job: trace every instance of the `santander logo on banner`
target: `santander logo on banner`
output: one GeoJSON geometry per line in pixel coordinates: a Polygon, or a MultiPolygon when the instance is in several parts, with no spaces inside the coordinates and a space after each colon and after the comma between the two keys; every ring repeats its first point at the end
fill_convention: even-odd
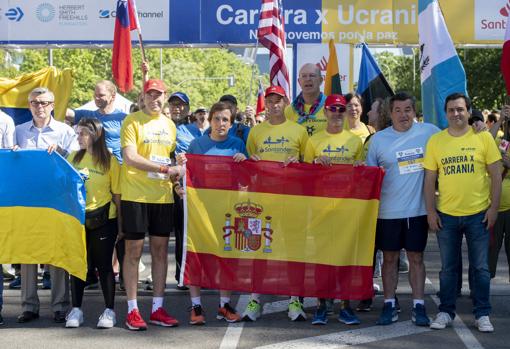
{"type": "Polygon", "coordinates": [[[503,40],[506,28],[507,17],[510,15],[510,0],[475,0],[474,17],[475,39],[478,40],[487,40],[496,41],[503,40]]]}

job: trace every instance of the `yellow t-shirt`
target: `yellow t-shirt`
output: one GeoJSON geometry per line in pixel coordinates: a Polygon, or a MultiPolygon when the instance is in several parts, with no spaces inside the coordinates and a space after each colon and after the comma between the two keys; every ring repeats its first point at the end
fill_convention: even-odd
{"type": "MultiPolygon", "coordinates": [[[[307,119],[304,123],[300,124],[307,130],[308,136],[312,136],[312,135],[325,129],[327,125],[327,119],[324,113],[324,108],[320,108],[315,115],[315,119],[307,119]]],[[[292,105],[288,105],[285,109],[285,117],[289,120],[297,123],[299,118],[299,114],[295,111],[292,105]]],[[[304,106],[304,110],[307,114],[311,108],[311,105],[305,104],[304,106]]]]}
{"type": "Polygon", "coordinates": [[[362,152],[363,146],[360,138],[348,131],[343,131],[337,134],[331,134],[324,130],[310,137],[307,143],[304,159],[305,162],[312,163],[315,158],[323,155],[329,157],[333,164],[353,164],[355,160],[360,160],[362,156],[362,152]]]}
{"type": "Polygon", "coordinates": [[[471,127],[466,134],[460,137],[454,137],[448,134],[448,130],[444,130],[432,136],[429,140],[426,148],[424,164],[424,168],[430,170],[438,172],[439,192],[438,210],[451,216],[464,216],[476,214],[488,208],[490,204],[490,179],[487,173],[486,166],[502,159],[500,153],[490,133],[486,132],[474,133],[471,127]]]}
{"type": "MultiPolygon", "coordinates": [[[[364,143],[367,137],[371,134],[369,129],[368,129],[367,125],[362,122],[360,122],[360,126],[356,129],[350,129],[349,131],[360,138],[362,141],[362,143],[364,143]]],[[[346,124],[349,125],[347,120],[346,119],[346,124]]]]}
{"type": "Polygon", "coordinates": [[[278,125],[273,125],[269,122],[264,122],[255,126],[250,130],[246,144],[246,148],[249,155],[258,155],[262,160],[277,161],[284,161],[290,156],[295,156],[302,159],[308,138],[305,128],[292,121],[287,120],[283,123],[278,125]]]}
{"type": "MultiPolygon", "coordinates": [[[[99,166],[95,164],[91,155],[86,152],[80,163],[73,163],[73,159],[77,152],[72,152],[68,158],[71,165],[81,174],[85,181],[86,195],[86,211],[91,211],[101,207],[112,201],[112,194],[120,194],[120,185],[119,181],[120,175],[120,166],[116,157],[112,156],[110,162],[110,169],[105,173],[99,166]]],[[[109,218],[116,218],[116,212],[115,205],[111,203],[109,213],[109,218]]]]}
{"type": "MultiPolygon", "coordinates": [[[[165,165],[170,164],[170,154],[175,149],[176,143],[176,127],[172,120],[161,114],[157,116],[146,115],[143,111],[139,111],[127,116],[123,122],[121,129],[121,147],[123,148],[129,145],[135,146],[138,154],[146,159],[161,165],[165,165]]],[[[172,184],[167,175],[155,172],[147,172],[128,165],[124,162],[122,166],[121,177],[121,182],[122,200],[143,203],[173,203],[172,184]]]]}

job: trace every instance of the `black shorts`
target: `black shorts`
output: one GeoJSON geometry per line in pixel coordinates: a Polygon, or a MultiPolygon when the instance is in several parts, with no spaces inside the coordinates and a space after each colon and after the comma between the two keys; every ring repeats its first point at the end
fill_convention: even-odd
{"type": "Polygon", "coordinates": [[[428,228],[427,215],[421,216],[398,219],[377,219],[376,240],[376,247],[381,250],[386,251],[399,251],[402,249],[412,252],[423,252],[426,246],[428,235],[428,228]]]}
{"type": "Polygon", "coordinates": [[[142,203],[127,201],[121,201],[122,227],[126,240],[139,240],[144,239],[146,234],[150,236],[154,236],[169,237],[171,232],[173,229],[173,204],[164,204],[142,203]]]}

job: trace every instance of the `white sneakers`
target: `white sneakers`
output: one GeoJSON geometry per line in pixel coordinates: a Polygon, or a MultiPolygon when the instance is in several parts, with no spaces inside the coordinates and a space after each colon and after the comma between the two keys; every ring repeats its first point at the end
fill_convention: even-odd
{"type": "Polygon", "coordinates": [[[97,328],[105,329],[114,327],[116,324],[116,315],[114,311],[112,309],[106,308],[99,318],[99,320],[97,324],[97,328]]]}
{"type": "MultiPolygon", "coordinates": [[[[439,312],[433,322],[429,325],[431,329],[439,329],[437,330],[443,329],[452,324],[452,319],[448,313],[444,312],[439,312]]],[[[490,321],[489,316],[482,316],[475,320],[475,327],[481,332],[493,332],[494,328],[490,321]]]]}
{"type": "Polygon", "coordinates": [[[77,328],[81,325],[83,324],[83,313],[80,308],[72,308],[71,312],[66,316],[66,322],[65,327],[68,328],[77,328]]]}
{"type": "Polygon", "coordinates": [[[490,321],[488,316],[482,316],[476,320],[475,321],[475,325],[481,333],[482,332],[493,332],[494,330],[494,328],[490,321]]]}
{"type": "MultiPolygon", "coordinates": [[[[66,316],[66,321],[65,328],[77,328],[84,323],[83,313],[80,308],[72,308],[71,312],[66,316]]],[[[116,324],[116,316],[114,311],[107,308],[101,315],[97,324],[97,328],[113,328],[116,324]]]]}
{"type": "Polygon", "coordinates": [[[439,329],[444,329],[452,323],[452,319],[448,313],[444,312],[439,312],[436,316],[436,318],[431,322],[430,327],[432,329],[436,329],[441,330],[439,329]]]}

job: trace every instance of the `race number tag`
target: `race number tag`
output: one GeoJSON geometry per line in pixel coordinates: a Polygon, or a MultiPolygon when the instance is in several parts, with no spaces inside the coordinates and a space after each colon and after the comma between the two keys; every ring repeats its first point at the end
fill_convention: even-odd
{"type": "Polygon", "coordinates": [[[399,171],[401,175],[406,174],[423,171],[424,151],[422,147],[417,147],[419,148],[415,148],[396,152],[397,161],[399,166],[399,171]]]}
{"type": "MultiPolygon", "coordinates": [[[[171,159],[167,157],[155,155],[151,155],[150,157],[150,161],[154,162],[160,165],[168,165],[171,163],[171,159]]],[[[166,174],[157,172],[148,172],[148,178],[160,180],[168,180],[170,175],[166,174]]]]}

